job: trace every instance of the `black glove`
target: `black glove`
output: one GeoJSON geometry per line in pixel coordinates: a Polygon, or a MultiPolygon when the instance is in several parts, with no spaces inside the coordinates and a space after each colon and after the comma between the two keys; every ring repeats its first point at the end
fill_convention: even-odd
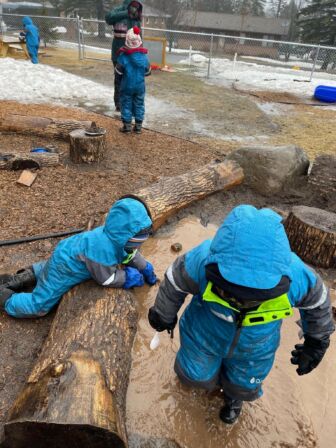
{"type": "Polygon", "coordinates": [[[305,336],[304,344],[296,344],[295,349],[290,353],[292,354],[291,363],[298,366],[297,370],[297,374],[301,376],[302,375],[310,373],[314,368],[316,368],[322,359],[330,343],[329,338],[322,340],[315,339],[309,336],[305,336]]]}
{"type": "Polygon", "coordinates": [[[138,8],[134,6],[130,6],[128,9],[128,13],[130,18],[134,20],[140,19],[139,18],[139,12],[138,8]]]}
{"type": "Polygon", "coordinates": [[[162,319],[155,309],[155,307],[154,306],[149,309],[148,318],[150,324],[156,331],[161,332],[167,330],[169,334],[175,327],[177,323],[177,316],[175,316],[174,321],[169,323],[168,323],[162,319]]]}

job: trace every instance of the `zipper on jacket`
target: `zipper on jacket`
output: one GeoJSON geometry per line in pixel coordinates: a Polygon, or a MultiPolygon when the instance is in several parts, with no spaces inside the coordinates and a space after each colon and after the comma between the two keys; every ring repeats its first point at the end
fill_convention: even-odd
{"type": "Polygon", "coordinates": [[[237,345],[240,335],[242,327],[242,323],[245,317],[245,313],[239,313],[239,314],[236,320],[236,331],[231,345],[228,353],[227,358],[231,358],[234,350],[237,345]]]}

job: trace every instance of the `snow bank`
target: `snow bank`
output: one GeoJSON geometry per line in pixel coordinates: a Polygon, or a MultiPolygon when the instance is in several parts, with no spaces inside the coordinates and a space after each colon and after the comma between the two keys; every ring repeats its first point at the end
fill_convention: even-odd
{"type": "MultiPolygon", "coordinates": [[[[218,85],[230,87],[234,81],[236,86],[247,90],[262,90],[292,93],[301,96],[308,97],[312,96],[317,85],[327,85],[336,87],[336,75],[321,72],[315,73],[313,80],[309,83],[310,72],[291,68],[279,67],[271,67],[259,64],[239,61],[234,62],[227,59],[215,58],[211,60],[210,78],[207,82],[218,85]]],[[[201,55],[193,55],[191,63],[197,68],[196,75],[205,78],[207,65],[207,58],[201,55]]],[[[189,58],[179,62],[182,64],[189,64],[189,58]]]]}
{"type": "MultiPolygon", "coordinates": [[[[53,103],[65,106],[77,106],[86,107],[92,110],[103,110],[113,114],[114,109],[113,102],[113,88],[91,81],[44,64],[34,65],[27,61],[16,60],[9,58],[0,58],[0,99],[5,100],[13,100],[24,103],[53,103]]],[[[171,103],[146,95],[146,122],[156,121],[159,114],[161,120],[174,115],[174,118],[185,115],[185,110],[171,103]]]]}

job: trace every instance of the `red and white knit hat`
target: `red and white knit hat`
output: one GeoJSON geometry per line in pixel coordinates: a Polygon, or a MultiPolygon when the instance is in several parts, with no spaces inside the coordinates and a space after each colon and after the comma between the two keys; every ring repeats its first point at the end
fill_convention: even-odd
{"type": "Polygon", "coordinates": [[[140,34],[141,31],[139,27],[135,26],[129,30],[128,31],[126,35],[126,39],[125,43],[128,48],[132,49],[141,47],[142,43],[142,40],[140,34]]]}

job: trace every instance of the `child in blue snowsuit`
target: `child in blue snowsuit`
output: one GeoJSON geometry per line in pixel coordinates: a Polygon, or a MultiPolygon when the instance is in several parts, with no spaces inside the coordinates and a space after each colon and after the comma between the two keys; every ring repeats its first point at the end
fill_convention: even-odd
{"type": "Polygon", "coordinates": [[[24,28],[24,32],[20,34],[20,38],[25,38],[27,50],[33,64],[38,64],[38,52],[40,40],[39,31],[37,27],[33,23],[31,17],[24,17],[22,21],[24,28]]]}
{"type": "Polygon", "coordinates": [[[158,331],[173,330],[177,322],[177,314],[187,295],[192,294],[193,298],[181,317],[179,326],[181,345],[176,357],[175,370],[181,382],[192,387],[200,387],[208,390],[223,388],[225,404],[220,412],[220,419],[228,424],[234,423],[240,414],[243,402],[255,400],[262,395],[262,383],[269,373],[273,365],[276,351],[280,342],[280,332],[282,320],[293,315],[293,307],[299,308],[304,339],[304,344],[297,344],[292,352],[291,362],[298,366],[297,373],[301,376],[312,371],[321,361],[329,345],[329,339],[334,327],[328,291],[319,275],[291,251],[281,217],[270,209],[259,210],[249,205],[243,205],[233,209],[217,232],[213,240],[207,240],[176,260],[168,269],[162,282],[154,306],[149,309],[149,323],[158,331]]]}
{"type": "Polygon", "coordinates": [[[126,289],[143,285],[145,281],[152,286],[157,280],[153,266],[136,250],[149,236],[152,222],[145,206],[142,202],[132,198],[125,198],[116,202],[110,210],[104,226],[67,238],[59,243],[48,261],[40,262],[13,275],[0,275],[0,308],[12,316],[17,318],[44,316],[60,301],[61,297],[75,285],[92,278],[99,284],[108,287],[122,288],[126,289]],[[32,293],[19,292],[36,284],[32,293]]]}
{"type": "Polygon", "coordinates": [[[134,27],[127,32],[125,46],[120,49],[115,72],[122,76],[120,91],[120,98],[121,118],[123,122],[123,126],[120,132],[130,133],[132,129],[132,118],[135,118],[134,132],[141,133],[142,123],[144,119],[145,109],[144,98],[145,100],[145,76],[149,76],[151,72],[150,65],[147,55],[147,50],[142,47],[142,42],[140,34],[140,28],[134,27]]]}

